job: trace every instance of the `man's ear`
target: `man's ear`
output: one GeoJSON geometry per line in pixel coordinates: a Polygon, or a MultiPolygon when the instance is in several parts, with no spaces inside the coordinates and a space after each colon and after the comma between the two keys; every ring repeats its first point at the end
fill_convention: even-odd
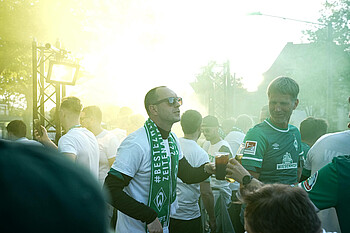
{"type": "Polygon", "coordinates": [[[158,110],[156,105],[149,105],[149,110],[150,114],[154,115],[158,115],[158,110]]]}
{"type": "Polygon", "coordinates": [[[293,110],[295,110],[297,107],[299,103],[299,99],[296,99],[295,101],[293,110]]]}

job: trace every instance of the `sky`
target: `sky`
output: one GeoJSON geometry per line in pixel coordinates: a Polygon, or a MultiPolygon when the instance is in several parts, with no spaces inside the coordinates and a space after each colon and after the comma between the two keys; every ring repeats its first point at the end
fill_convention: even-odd
{"type": "Polygon", "coordinates": [[[81,63],[83,69],[90,75],[79,80],[76,86],[67,88],[70,95],[84,96],[85,105],[108,103],[130,107],[137,113],[145,114],[143,107],[143,98],[147,91],[155,86],[166,85],[184,98],[183,110],[194,108],[205,114],[205,106],[198,106],[198,100],[189,84],[195,81],[196,74],[201,73],[201,67],[206,66],[211,60],[221,64],[229,60],[231,73],[243,78],[243,82],[248,90],[254,91],[262,80],[262,73],[268,70],[287,42],[299,43],[304,42],[302,31],[314,27],[308,24],[264,16],[253,16],[248,14],[254,12],[308,21],[317,22],[324,0],[310,0],[306,1],[298,0],[253,0],[240,1],[232,0],[218,0],[214,1],[198,0],[185,1],[149,0],[133,0],[124,5],[122,1],[103,0],[107,7],[104,16],[99,18],[98,38],[92,42],[94,46],[85,51],[80,51],[75,54],[82,58],[81,63]]]}

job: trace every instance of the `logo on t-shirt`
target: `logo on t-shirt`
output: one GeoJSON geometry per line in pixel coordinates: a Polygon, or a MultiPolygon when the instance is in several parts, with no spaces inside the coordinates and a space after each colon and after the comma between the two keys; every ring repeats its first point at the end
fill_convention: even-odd
{"type": "Polygon", "coordinates": [[[275,169],[279,170],[292,169],[296,169],[297,167],[297,163],[293,163],[293,160],[290,153],[288,152],[287,151],[285,155],[283,155],[282,162],[281,164],[277,164],[277,168],[275,169]]]}
{"type": "Polygon", "coordinates": [[[244,154],[246,154],[255,155],[257,146],[257,142],[255,141],[246,141],[245,144],[244,154]]]}
{"type": "Polygon", "coordinates": [[[293,144],[297,152],[298,150],[298,142],[294,134],[293,133],[294,139],[294,140],[293,144]]]}
{"type": "Polygon", "coordinates": [[[160,189],[157,194],[155,198],[154,199],[154,203],[158,210],[160,213],[160,211],[162,208],[167,198],[163,189],[164,188],[160,188],[160,189]]]}
{"type": "Polygon", "coordinates": [[[313,174],[313,175],[303,182],[303,186],[304,186],[306,191],[308,191],[312,190],[312,189],[316,182],[318,174],[318,171],[313,174]]]}
{"type": "Polygon", "coordinates": [[[274,150],[278,150],[279,148],[279,144],[278,143],[274,143],[273,145],[272,143],[272,149],[274,150]]]}

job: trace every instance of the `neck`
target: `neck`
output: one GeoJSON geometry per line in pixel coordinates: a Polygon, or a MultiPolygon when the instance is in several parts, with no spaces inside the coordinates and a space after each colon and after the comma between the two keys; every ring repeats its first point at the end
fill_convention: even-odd
{"type": "Polygon", "coordinates": [[[276,123],[272,118],[270,118],[270,122],[275,126],[279,128],[284,129],[288,128],[288,126],[289,118],[287,122],[280,123],[276,123]]]}
{"type": "Polygon", "coordinates": [[[170,131],[165,130],[161,128],[157,125],[157,127],[162,137],[162,139],[167,139],[169,137],[170,131]]]}
{"type": "Polygon", "coordinates": [[[102,132],[103,130],[101,126],[100,125],[96,125],[98,126],[95,126],[88,128],[92,133],[96,136],[102,132]]]}
{"type": "Polygon", "coordinates": [[[210,140],[210,143],[213,145],[219,142],[220,140],[221,142],[221,138],[219,137],[215,137],[214,139],[210,140]]]}
{"type": "Polygon", "coordinates": [[[197,141],[198,139],[198,135],[194,133],[192,134],[184,134],[184,138],[190,140],[197,141]]]}
{"type": "Polygon", "coordinates": [[[66,121],[66,124],[63,125],[63,128],[67,131],[72,127],[76,125],[80,125],[79,118],[75,119],[74,119],[66,121]]]}
{"type": "Polygon", "coordinates": [[[167,122],[162,122],[157,119],[158,118],[151,117],[150,118],[157,126],[157,127],[170,132],[173,124],[174,123],[170,124],[167,122]]]}

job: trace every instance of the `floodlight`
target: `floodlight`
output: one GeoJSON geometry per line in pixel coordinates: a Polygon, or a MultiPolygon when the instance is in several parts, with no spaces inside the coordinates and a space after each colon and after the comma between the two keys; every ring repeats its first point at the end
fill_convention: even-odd
{"type": "Polygon", "coordinates": [[[47,82],[63,84],[68,85],[75,85],[78,75],[80,66],[77,64],[61,61],[57,61],[51,60],[49,64],[49,68],[47,78],[47,82]]]}

